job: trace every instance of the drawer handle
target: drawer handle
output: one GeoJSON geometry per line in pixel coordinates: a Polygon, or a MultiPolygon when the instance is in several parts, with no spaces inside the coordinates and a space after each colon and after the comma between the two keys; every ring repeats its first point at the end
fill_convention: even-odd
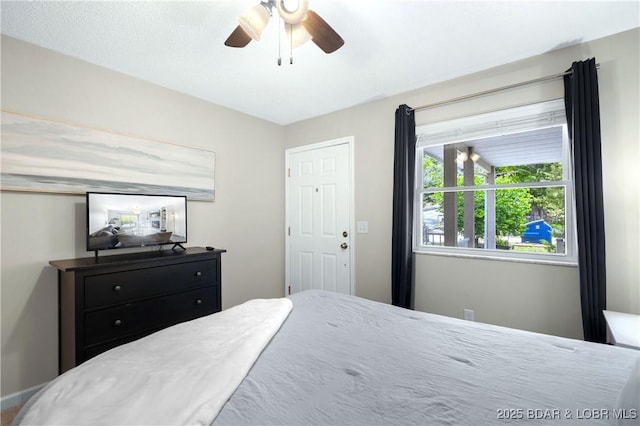
{"type": "Polygon", "coordinates": [[[121,286],[120,285],[116,285],[113,287],[113,291],[115,292],[119,292],[121,290],[121,286]]]}
{"type": "Polygon", "coordinates": [[[202,272],[200,271],[198,271],[194,274],[198,277],[202,276],[202,272]]]}
{"type": "Polygon", "coordinates": [[[118,319],[114,321],[114,326],[121,326],[122,324],[122,320],[118,319]]]}
{"type": "Polygon", "coordinates": [[[202,299],[197,299],[195,303],[197,304],[195,305],[201,305],[203,303],[202,299]]]}

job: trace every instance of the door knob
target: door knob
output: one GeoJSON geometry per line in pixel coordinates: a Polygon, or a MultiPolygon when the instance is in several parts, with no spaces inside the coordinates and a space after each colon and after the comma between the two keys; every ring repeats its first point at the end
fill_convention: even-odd
{"type": "Polygon", "coordinates": [[[348,248],[348,244],[345,242],[344,242],[340,245],[341,249],[343,249],[344,250],[348,248]]]}

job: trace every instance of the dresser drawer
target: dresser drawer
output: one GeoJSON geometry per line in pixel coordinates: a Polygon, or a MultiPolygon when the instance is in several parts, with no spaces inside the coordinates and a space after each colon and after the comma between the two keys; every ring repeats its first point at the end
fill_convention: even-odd
{"type": "Polygon", "coordinates": [[[104,343],[90,346],[85,349],[83,355],[85,361],[108,350],[143,337],[157,330],[150,330],[138,335],[132,335],[122,339],[112,340],[108,341],[104,343]]]}
{"type": "Polygon", "coordinates": [[[89,309],[119,304],[187,289],[213,285],[217,283],[218,271],[218,263],[216,259],[192,262],[173,265],[86,276],[84,280],[84,287],[85,309],[89,309]]]}
{"type": "Polygon", "coordinates": [[[218,286],[212,286],[182,293],[124,305],[112,308],[85,313],[85,346],[99,344],[109,340],[118,339],[152,330],[163,328],[173,324],[189,320],[218,311],[220,306],[218,286]]]}

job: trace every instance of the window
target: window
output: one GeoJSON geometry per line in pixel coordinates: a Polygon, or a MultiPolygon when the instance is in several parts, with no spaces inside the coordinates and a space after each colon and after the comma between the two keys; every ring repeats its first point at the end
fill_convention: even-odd
{"type": "Polygon", "coordinates": [[[416,251],[437,252],[562,262],[574,262],[574,249],[572,176],[563,100],[558,100],[439,123],[417,127],[417,162],[414,247],[416,251]]]}
{"type": "Polygon", "coordinates": [[[125,214],[120,214],[120,220],[122,229],[132,229],[137,227],[137,215],[125,214]]]}

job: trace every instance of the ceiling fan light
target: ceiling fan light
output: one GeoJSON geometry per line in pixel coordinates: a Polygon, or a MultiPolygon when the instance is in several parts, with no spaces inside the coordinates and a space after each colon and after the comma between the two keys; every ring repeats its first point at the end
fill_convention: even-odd
{"type": "Polygon", "coordinates": [[[239,26],[254,40],[259,42],[261,34],[266,26],[270,17],[268,10],[260,4],[255,6],[254,6],[244,15],[239,20],[239,26]]]}
{"type": "Polygon", "coordinates": [[[302,45],[311,40],[311,36],[306,29],[301,23],[295,24],[291,24],[285,23],[285,29],[287,41],[291,43],[291,48],[296,48],[302,45]]]}

